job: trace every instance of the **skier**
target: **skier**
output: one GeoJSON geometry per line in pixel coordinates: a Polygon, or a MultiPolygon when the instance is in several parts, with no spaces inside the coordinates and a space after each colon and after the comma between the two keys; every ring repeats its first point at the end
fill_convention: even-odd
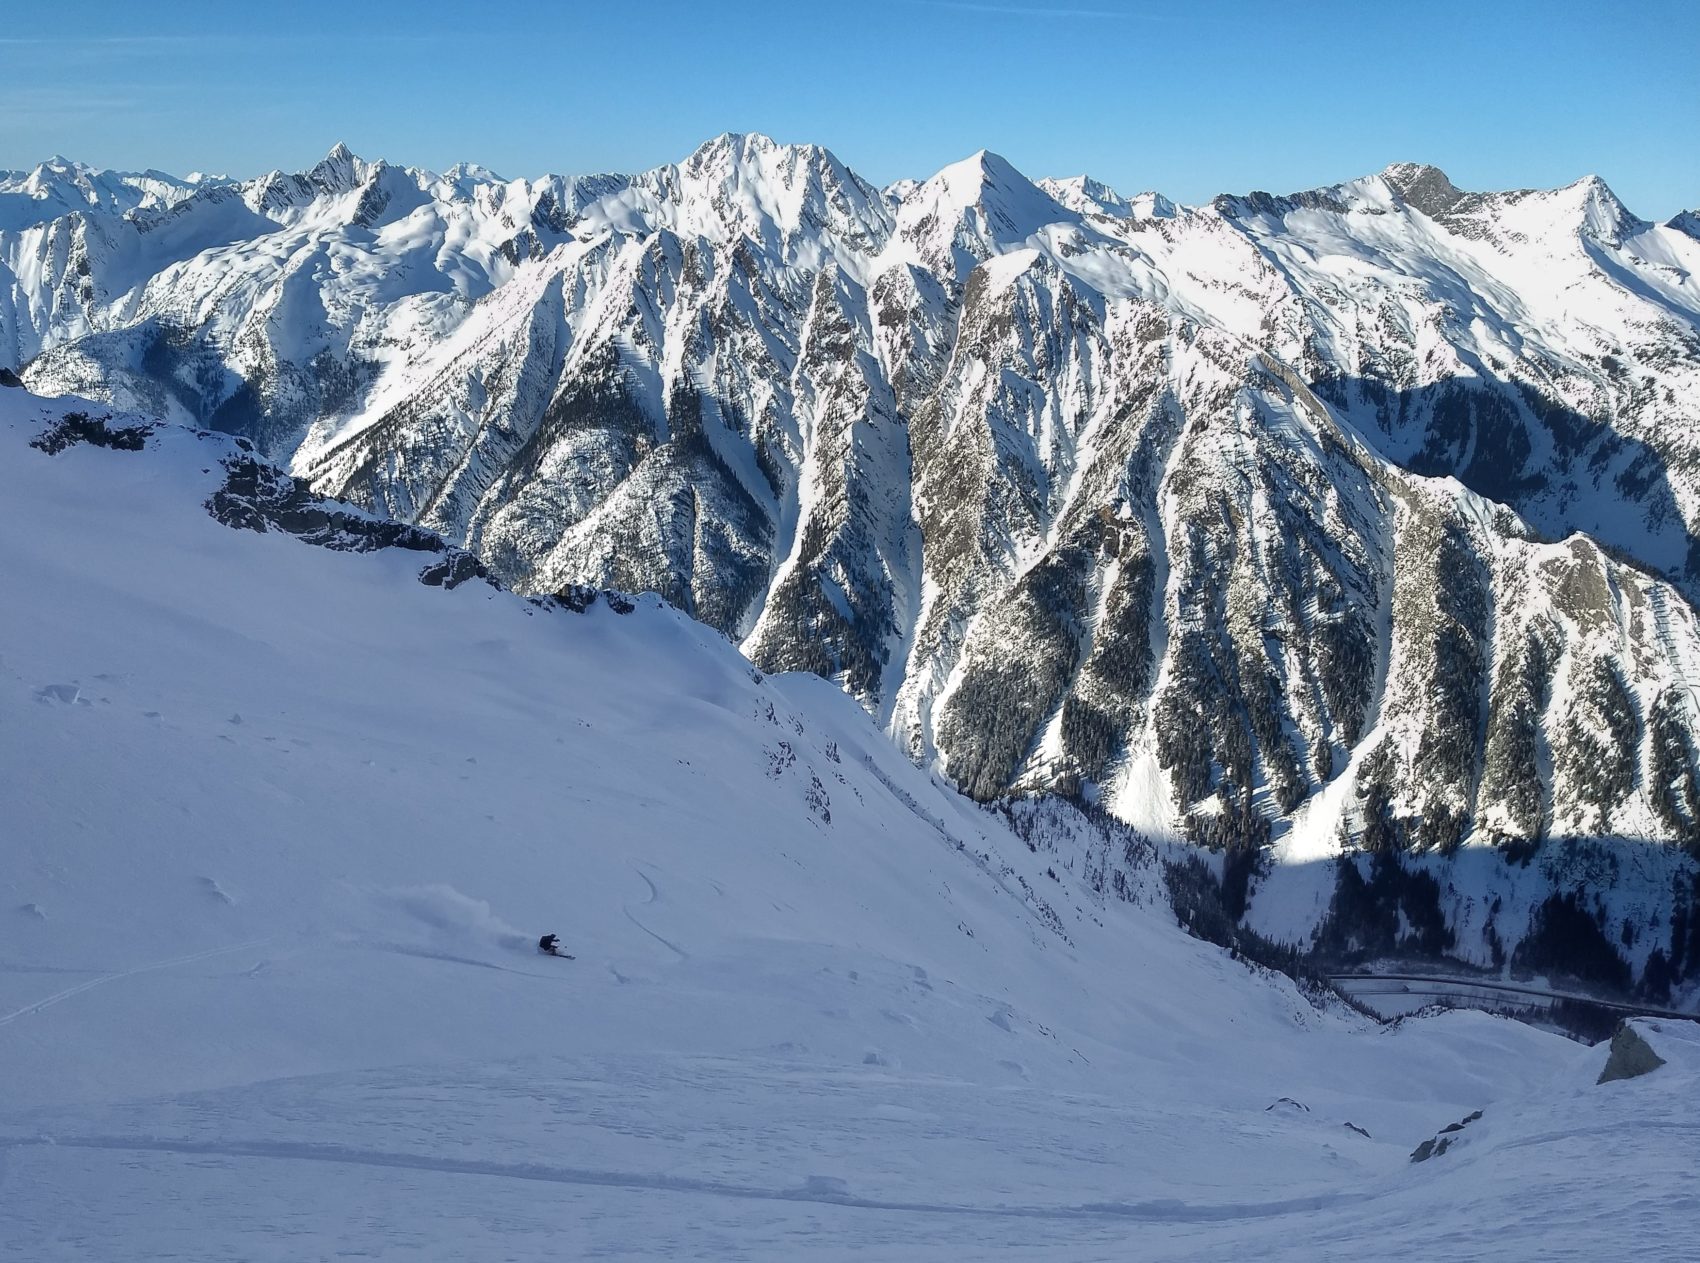
{"type": "Polygon", "coordinates": [[[538,944],[540,952],[544,954],[563,956],[567,955],[559,950],[559,936],[551,933],[541,937],[538,944]]]}

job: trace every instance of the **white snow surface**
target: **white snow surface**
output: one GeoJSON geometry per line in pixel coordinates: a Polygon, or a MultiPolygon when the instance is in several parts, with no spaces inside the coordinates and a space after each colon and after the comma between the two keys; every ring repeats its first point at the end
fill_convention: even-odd
{"type": "Polygon", "coordinates": [[[729,643],[651,598],[630,615],[545,609],[475,581],[448,592],[416,583],[420,552],[339,553],[219,525],[203,510],[232,442],[166,426],[141,453],[76,446],[50,458],[26,442],[70,405],[0,389],[0,1022],[0,1253],[42,1259],[867,1259],[1543,1258],[1680,1257],[1692,1238],[1700,1056],[1681,1038],[1660,1043],[1669,1063],[1647,1077],[1594,1087],[1605,1054],[1487,1014],[1453,1013],[1386,1028],[1308,1003],[1285,978],[1256,973],[1177,929],[1151,870],[1128,902],[1094,894],[1070,854],[1039,852],[898,755],[851,699],[816,677],[758,677],[729,643]],[[1449,1153],[1413,1166],[1413,1146],[1480,1108],[1449,1153]],[[538,956],[535,936],[558,930],[576,961],[538,956]]]}

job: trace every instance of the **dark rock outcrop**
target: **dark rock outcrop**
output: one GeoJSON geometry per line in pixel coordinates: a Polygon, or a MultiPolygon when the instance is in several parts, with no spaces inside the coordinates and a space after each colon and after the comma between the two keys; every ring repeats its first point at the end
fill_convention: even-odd
{"type": "Polygon", "coordinates": [[[1600,1084],[1637,1077],[1650,1073],[1665,1064],[1665,1059],[1656,1052],[1630,1020],[1624,1020],[1619,1025],[1611,1040],[1609,1054],[1596,1083],[1600,1084]]]}

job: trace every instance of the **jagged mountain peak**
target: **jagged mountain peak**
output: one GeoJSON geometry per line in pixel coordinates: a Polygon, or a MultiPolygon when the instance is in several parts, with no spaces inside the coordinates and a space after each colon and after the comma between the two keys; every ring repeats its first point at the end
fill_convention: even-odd
{"type": "Polygon", "coordinates": [[[812,179],[828,186],[847,185],[866,197],[878,191],[861,179],[830,150],[816,144],[792,144],[779,142],[764,134],[726,132],[699,146],[677,169],[686,177],[711,182],[767,183],[790,189],[812,179]]]}
{"type": "Polygon", "coordinates": [[[187,197],[204,184],[226,182],[220,177],[182,179],[153,169],[140,172],[107,170],[56,154],[26,170],[0,172],[0,231],[16,230],[51,221],[67,214],[92,212],[119,215],[147,207],[171,205],[187,197]]]}
{"type": "Polygon", "coordinates": [[[1131,203],[1109,186],[1085,174],[1064,178],[1045,178],[1036,182],[1039,188],[1063,206],[1081,213],[1092,213],[1123,217],[1131,211],[1131,203]]]}
{"type": "Polygon", "coordinates": [[[1078,213],[1105,215],[1111,218],[1154,219],[1174,217],[1178,212],[1177,204],[1160,192],[1149,190],[1127,197],[1108,185],[1084,174],[1062,179],[1047,178],[1037,181],[1038,186],[1061,205],[1078,213]]]}
{"type": "Polygon", "coordinates": [[[1312,210],[1343,212],[1349,208],[1350,186],[1332,185],[1281,195],[1257,189],[1245,194],[1220,194],[1209,203],[1210,209],[1223,218],[1233,220],[1265,216],[1278,221],[1295,211],[1312,210]]]}
{"type": "Polygon", "coordinates": [[[744,132],[728,131],[719,134],[702,143],[679,165],[691,173],[701,172],[727,161],[738,163],[757,160],[761,156],[785,147],[767,135],[759,132],[744,132]]]}
{"type": "Polygon", "coordinates": [[[1629,211],[1601,177],[1591,174],[1560,188],[1475,192],[1460,189],[1441,168],[1429,164],[1397,161],[1373,176],[1283,195],[1258,192],[1219,195],[1210,206],[1226,219],[1267,218],[1278,221],[1297,211],[1384,213],[1404,209],[1417,211],[1456,235],[1495,242],[1501,247],[1519,249],[1530,241],[1544,242],[1549,250],[1581,236],[1616,247],[1650,225],[1629,211]]]}
{"type": "Polygon", "coordinates": [[[348,192],[364,181],[369,165],[357,157],[344,142],[338,141],[306,175],[318,187],[328,192],[348,192]]]}
{"type": "Polygon", "coordinates": [[[1397,163],[1385,168],[1380,177],[1406,204],[1438,220],[1461,206],[1475,204],[1517,205],[1531,202],[1549,205],[1560,211],[1572,211],[1581,216],[1581,227],[1592,234],[1619,238],[1625,230],[1646,225],[1630,212],[1602,177],[1590,173],[1567,185],[1551,189],[1523,189],[1501,192],[1475,193],[1458,188],[1440,168],[1427,164],[1397,163]]]}
{"type": "Polygon", "coordinates": [[[33,197],[44,200],[67,195],[92,203],[98,200],[92,178],[99,174],[94,167],[55,155],[28,170],[16,173],[7,183],[33,197]]]}
{"type": "Polygon", "coordinates": [[[942,201],[961,209],[978,206],[988,208],[1017,209],[1042,215],[1049,214],[1059,206],[1052,197],[1002,156],[987,149],[981,149],[965,158],[946,166],[923,184],[918,192],[924,194],[930,190],[942,201]]]}
{"type": "Polygon", "coordinates": [[[1132,217],[1138,219],[1164,219],[1173,218],[1181,213],[1181,207],[1169,197],[1152,189],[1135,195],[1129,200],[1132,217]]]}
{"type": "Polygon", "coordinates": [[[729,180],[768,181],[789,187],[811,176],[833,182],[864,183],[831,151],[819,145],[782,143],[762,133],[725,132],[703,143],[678,165],[677,170],[687,178],[712,182],[729,180]]]}
{"type": "Polygon", "coordinates": [[[443,178],[452,183],[466,182],[475,183],[507,183],[506,178],[493,170],[480,164],[462,161],[455,164],[443,173],[443,178]]]}
{"type": "Polygon", "coordinates": [[[887,261],[916,261],[926,268],[943,271],[958,281],[988,256],[1018,247],[1050,224],[1079,224],[1083,214],[1063,204],[998,154],[984,149],[948,166],[908,192],[898,207],[896,219],[902,250],[887,261]]]}
{"type": "Polygon", "coordinates": [[[1545,251],[1572,249],[1579,238],[1617,247],[1651,225],[1632,214],[1601,177],[1590,174],[1561,187],[1547,189],[1521,189],[1502,192],[1464,195],[1439,218],[1449,227],[1470,236],[1484,236],[1506,244],[1540,243],[1545,251]]]}
{"type": "Polygon", "coordinates": [[[1557,192],[1562,199],[1576,202],[1582,218],[1582,230],[1590,236],[1613,245],[1621,245],[1625,238],[1651,225],[1632,213],[1601,176],[1591,173],[1557,192]]]}
{"type": "Polygon", "coordinates": [[[1417,163],[1394,163],[1383,169],[1380,177],[1403,202],[1429,216],[1438,219],[1467,195],[1455,186],[1443,170],[1433,165],[1417,163]]]}
{"type": "Polygon", "coordinates": [[[704,143],[680,164],[664,166],[634,178],[634,183],[648,190],[654,200],[636,220],[629,205],[616,201],[586,213],[631,233],[662,225],[681,235],[723,244],[741,239],[755,242],[789,260],[807,259],[813,266],[829,255],[849,265],[852,253],[879,247],[890,231],[891,214],[880,193],[822,146],[783,144],[763,134],[727,132],[704,143]]]}
{"type": "Polygon", "coordinates": [[[1221,194],[1211,200],[1210,207],[1225,218],[1237,219],[1267,216],[1278,220],[1296,211],[1321,211],[1339,213],[1361,210],[1373,213],[1410,208],[1440,222],[1461,209],[1470,209],[1481,205],[1486,195],[1466,192],[1454,185],[1448,175],[1436,165],[1416,162],[1394,162],[1375,174],[1333,184],[1322,185],[1277,195],[1263,190],[1221,194]]]}
{"type": "Polygon", "coordinates": [[[894,204],[899,204],[917,190],[921,185],[922,181],[911,177],[905,177],[894,181],[884,187],[881,191],[886,200],[894,204]]]}

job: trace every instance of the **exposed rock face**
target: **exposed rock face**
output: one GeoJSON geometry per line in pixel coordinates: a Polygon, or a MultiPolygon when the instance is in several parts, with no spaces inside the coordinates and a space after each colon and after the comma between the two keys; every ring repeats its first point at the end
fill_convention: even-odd
{"type": "Polygon", "coordinates": [[[81,443],[114,450],[139,451],[144,449],[148,436],[157,428],[151,424],[112,425],[109,418],[92,416],[85,412],[70,412],[31,441],[30,446],[49,455],[55,455],[81,443]]]}
{"type": "Polygon", "coordinates": [[[1597,1081],[1598,1084],[1638,1077],[1652,1072],[1665,1064],[1665,1059],[1658,1054],[1633,1022],[1626,1020],[1620,1023],[1612,1038],[1608,1057],[1597,1081]]]}
{"type": "Polygon", "coordinates": [[[1332,931],[1344,950],[1449,950],[1483,962],[1538,934],[1548,895],[1567,892],[1633,981],[1677,986],[1700,965],[1673,923],[1693,903],[1700,842],[1700,635],[1692,605],[1700,579],[1700,243],[1685,224],[1639,221],[1596,178],[1547,192],[1465,193],[1434,168],[1406,166],[1326,190],[1221,198],[1204,209],[1120,195],[1086,178],[1037,184],[986,152],[882,193],[818,148],[727,135],[676,165],[637,175],[505,182],[471,169],[440,177],[333,152],[310,173],[162,193],[127,211],[91,209],[0,232],[0,349],[39,390],[73,389],[247,435],[315,488],[462,543],[507,584],[541,595],[580,585],[654,591],[738,640],[762,667],[829,675],[881,717],[902,747],[980,798],[1048,790],[1097,800],[1148,833],[1301,862],[1365,852],[1338,873],[1332,931]],[[1460,877],[1465,843],[1495,847],[1496,884],[1460,877]]]}
{"type": "Polygon", "coordinates": [[[1424,1141],[1411,1153],[1410,1158],[1411,1163],[1420,1163],[1445,1154],[1459,1138],[1466,1127],[1482,1118],[1482,1111],[1476,1110],[1457,1122],[1445,1126],[1434,1137],[1424,1141]]]}
{"type": "MultiPolygon", "coordinates": [[[[256,457],[251,441],[237,438],[233,450],[219,459],[225,480],[206,502],[207,513],[227,527],[258,532],[279,531],[314,546],[352,553],[396,549],[439,555],[418,574],[421,584],[452,589],[471,579],[489,579],[489,573],[477,556],[446,543],[440,536],[413,525],[377,518],[350,505],[318,495],[304,482],[256,457]]],[[[80,444],[126,452],[143,452],[162,427],[152,423],[121,423],[110,417],[73,410],[32,440],[30,446],[52,457],[80,444]]],[[[561,601],[581,611],[596,599],[594,592],[580,599],[561,601]]],[[[203,440],[216,437],[202,431],[203,440]]]]}

